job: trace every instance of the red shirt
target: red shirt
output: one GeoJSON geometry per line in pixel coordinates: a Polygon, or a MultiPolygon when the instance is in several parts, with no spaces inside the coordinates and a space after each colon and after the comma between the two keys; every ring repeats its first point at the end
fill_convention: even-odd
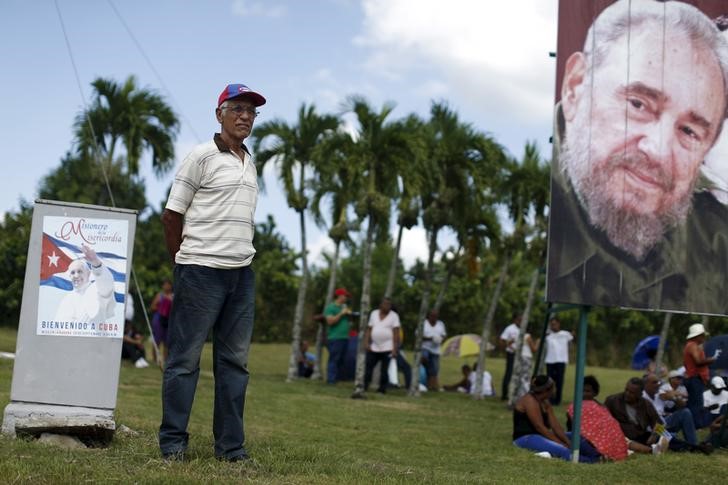
{"type": "Polygon", "coordinates": [[[694,341],[688,341],[685,346],[683,355],[685,368],[686,368],[685,377],[689,378],[690,377],[699,376],[705,384],[707,383],[709,378],[709,370],[707,364],[698,365],[692,356],[691,349],[694,347],[698,346],[698,354],[701,360],[705,360],[705,355],[703,347],[694,341]]]}

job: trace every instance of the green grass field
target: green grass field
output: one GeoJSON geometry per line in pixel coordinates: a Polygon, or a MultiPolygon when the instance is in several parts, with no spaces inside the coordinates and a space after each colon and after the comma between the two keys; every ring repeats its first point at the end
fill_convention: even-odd
{"type": "MultiPolygon", "coordinates": [[[[161,414],[160,395],[161,373],[157,368],[136,369],[126,363],[122,365],[116,413],[117,426],[123,424],[138,432],[137,436],[117,434],[109,448],[68,451],[24,439],[0,438],[0,483],[71,483],[96,482],[141,483],[233,483],[242,482],[299,484],[320,483],[598,483],[621,484],[644,483],[722,483],[728,466],[728,453],[719,450],[710,456],[692,454],[630,457],[626,462],[595,465],[580,465],[539,458],[511,444],[511,415],[499,400],[474,401],[459,393],[425,393],[419,398],[409,398],[399,389],[382,396],[372,392],[367,400],[351,400],[352,382],[330,387],[318,382],[301,381],[285,384],[289,345],[277,344],[253,345],[251,355],[251,380],[248,389],[245,418],[248,450],[254,462],[246,464],[221,463],[214,459],[211,433],[213,385],[209,347],[204,351],[203,366],[190,425],[191,439],[187,462],[167,464],[160,458],[155,437],[161,414]]],[[[621,369],[587,368],[602,381],[602,398],[621,389],[633,372],[621,369]]],[[[12,360],[0,360],[0,406],[4,409],[10,398],[12,360]]],[[[442,381],[446,383],[458,381],[461,359],[443,358],[442,381]]],[[[0,330],[0,351],[15,352],[15,333],[6,329],[0,330]]],[[[502,378],[503,359],[489,359],[487,365],[498,384],[502,378]]],[[[572,396],[573,368],[569,368],[566,395],[572,396]]],[[[556,415],[564,416],[563,407],[556,415]]]]}

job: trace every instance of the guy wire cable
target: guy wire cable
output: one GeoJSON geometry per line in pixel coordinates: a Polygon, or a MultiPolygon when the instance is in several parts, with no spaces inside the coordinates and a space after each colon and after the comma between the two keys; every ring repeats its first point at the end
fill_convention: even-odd
{"type": "Polygon", "coordinates": [[[99,162],[99,153],[100,151],[96,139],[95,130],[88,114],[88,107],[74,58],[70,43],[65,26],[60,9],[58,4],[58,0],[54,0],[54,2],[69,55],[71,63],[83,105],[85,117],[91,132],[94,149],[94,157],[96,161],[101,168],[103,177],[105,181],[106,187],[108,193],[113,207],[116,207],[115,201],[110,186],[108,175],[103,164],[99,162]]]}
{"type": "MultiPolygon", "coordinates": [[[[110,185],[107,173],[105,169],[104,164],[100,162],[99,157],[100,150],[97,143],[95,131],[93,125],[89,116],[89,112],[76,64],[61,12],[58,4],[58,0],[54,0],[54,2],[65,41],[72,66],[84,109],[84,114],[92,135],[94,151],[94,158],[101,169],[105,182],[107,191],[111,201],[112,207],[117,207],[115,201],[110,185]]],[[[137,292],[137,297],[140,302],[146,324],[152,338],[152,345],[159,359],[160,353],[159,348],[155,342],[149,318],[146,309],[146,305],[141,293],[136,273],[132,263],[131,268],[131,273],[137,292]]]]}
{"type": "Polygon", "coordinates": [[[198,143],[202,141],[190,121],[181,109],[179,104],[173,96],[171,91],[167,86],[159,73],[146,53],[141,44],[134,35],[130,28],[112,1],[113,0],[107,0],[107,1],[122,25],[138,49],[144,59],[171,101],[173,105],[177,107],[178,112],[183,121],[194,136],[198,143]]]}

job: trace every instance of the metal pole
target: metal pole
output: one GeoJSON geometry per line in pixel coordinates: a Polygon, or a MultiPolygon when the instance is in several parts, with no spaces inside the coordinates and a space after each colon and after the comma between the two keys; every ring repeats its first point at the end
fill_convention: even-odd
{"type": "Polygon", "coordinates": [[[582,407],[583,382],[584,374],[588,320],[589,306],[582,306],[580,310],[580,321],[578,333],[578,342],[576,362],[576,371],[574,391],[574,406],[573,429],[571,442],[572,454],[572,462],[579,463],[580,445],[580,434],[582,407]]]}

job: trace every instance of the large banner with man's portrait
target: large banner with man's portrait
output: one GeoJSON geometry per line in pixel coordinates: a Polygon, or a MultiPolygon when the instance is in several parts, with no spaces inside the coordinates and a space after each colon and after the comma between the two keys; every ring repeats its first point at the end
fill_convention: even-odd
{"type": "Polygon", "coordinates": [[[554,302],[721,315],[728,315],[728,131],[725,127],[728,93],[728,2],[723,0],[682,1],[634,0],[560,0],[556,96],[547,283],[547,300],[554,302]]]}

